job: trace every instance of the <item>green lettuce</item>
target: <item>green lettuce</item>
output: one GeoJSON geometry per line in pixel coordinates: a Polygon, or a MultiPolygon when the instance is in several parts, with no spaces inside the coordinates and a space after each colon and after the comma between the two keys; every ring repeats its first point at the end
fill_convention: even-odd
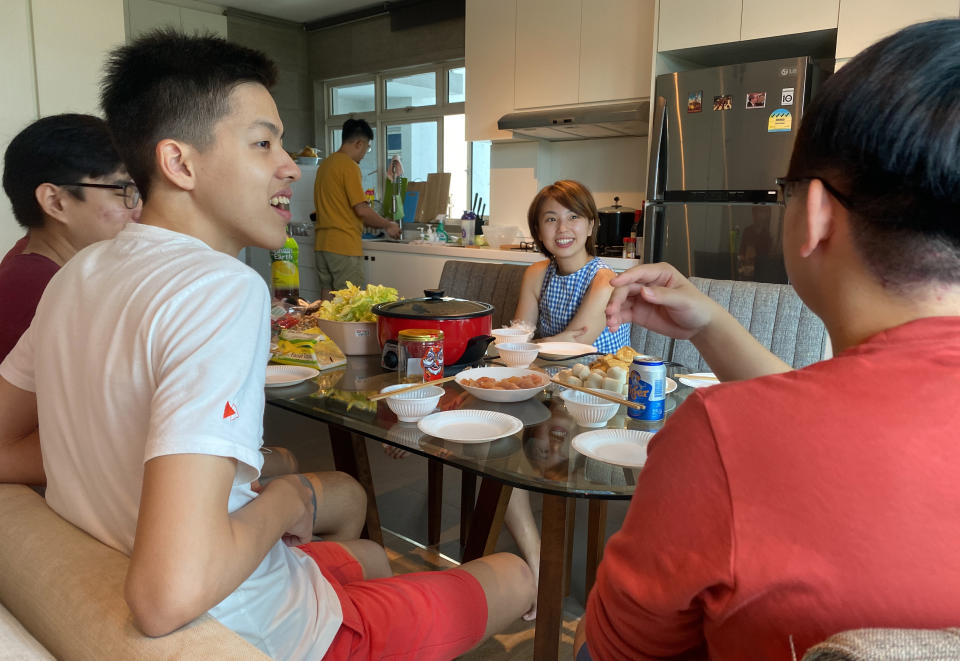
{"type": "Polygon", "coordinates": [[[397,289],[381,285],[368,285],[364,291],[347,280],[347,288],[331,292],[335,298],[331,300],[323,301],[319,310],[316,314],[322,319],[345,322],[371,322],[376,321],[376,315],[371,312],[372,307],[377,304],[397,301],[399,297],[397,289]]]}

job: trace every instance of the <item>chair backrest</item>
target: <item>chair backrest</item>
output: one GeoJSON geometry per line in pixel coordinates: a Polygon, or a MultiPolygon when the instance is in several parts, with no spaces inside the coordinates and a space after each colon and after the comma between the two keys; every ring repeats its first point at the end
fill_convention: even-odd
{"type": "MultiPolygon", "coordinates": [[[[732,314],[764,346],[794,368],[800,368],[822,359],[829,350],[829,338],[820,319],[805,306],[791,285],[710,279],[692,277],[690,281],[732,314]]],[[[674,345],[671,359],[692,370],[704,370],[709,368],[690,340],[677,340],[674,345]]]]}
{"type": "Polygon", "coordinates": [[[946,661],[960,658],[960,628],[936,629],[909,629],[873,628],[845,631],[832,635],[827,640],[808,649],[804,655],[802,661],[946,661]]]}
{"type": "Polygon", "coordinates": [[[637,324],[632,324],[631,330],[630,344],[632,348],[641,353],[646,355],[662,357],[666,360],[671,360],[675,341],[674,339],[649,330],[637,324]]]}
{"type": "Polygon", "coordinates": [[[484,262],[473,262],[454,260],[448,260],[443,267],[440,278],[439,286],[447,296],[491,303],[494,307],[493,328],[502,327],[512,320],[519,299],[521,282],[526,266],[522,265],[484,262]]]}

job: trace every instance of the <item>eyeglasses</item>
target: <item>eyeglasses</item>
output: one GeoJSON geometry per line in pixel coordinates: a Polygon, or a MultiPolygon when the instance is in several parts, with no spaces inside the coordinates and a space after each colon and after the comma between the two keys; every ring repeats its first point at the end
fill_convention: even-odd
{"type": "Polygon", "coordinates": [[[825,189],[843,206],[848,209],[852,209],[853,203],[848,196],[840,192],[827,181],[820,177],[777,177],[776,182],[780,189],[782,202],[784,206],[789,200],[789,184],[812,181],[811,180],[815,179],[819,180],[825,189]]]}
{"type": "Polygon", "coordinates": [[[72,186],[94,188],[121,190],[124,204],[127,209],[135,209],[140,202],[140,192],[136,185],[132,182],[120,184],[109,184],[89,183],[83,182],[81,183],[64,183],[58,185],[65,186],[72,186]]]}

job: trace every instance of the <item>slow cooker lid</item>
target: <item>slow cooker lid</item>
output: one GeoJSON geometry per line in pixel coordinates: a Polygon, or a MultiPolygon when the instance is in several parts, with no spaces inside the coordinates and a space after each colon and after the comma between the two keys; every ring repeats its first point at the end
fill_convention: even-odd
{"type": "Polygon", "coordinates": [[[494,307],[488,303],[443,296],[443,290],[425,290],[425,297],[409,299],[375,305],[372,309],[374,313],[385,317],[435,320],[442,319],[462,319],[485,316],[493,313],[494,307]]]}

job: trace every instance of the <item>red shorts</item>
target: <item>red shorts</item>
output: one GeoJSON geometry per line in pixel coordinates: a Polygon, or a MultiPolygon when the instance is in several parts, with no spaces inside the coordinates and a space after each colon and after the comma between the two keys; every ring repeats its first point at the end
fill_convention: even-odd
{"type": "Polygon", "coordinates": [[[325,656],[324,660],[401,659],[446,661],[462,654],[474,647],[483,637],[487,620],[487,604],[481,585],[472,575],[460,569],[406,574],[385,579],[363,580],[361,564],[340,545],[333,542],[314,542],[297,547],[313,559],[338,595],[343,613],[343,623],[325,656]]]}

